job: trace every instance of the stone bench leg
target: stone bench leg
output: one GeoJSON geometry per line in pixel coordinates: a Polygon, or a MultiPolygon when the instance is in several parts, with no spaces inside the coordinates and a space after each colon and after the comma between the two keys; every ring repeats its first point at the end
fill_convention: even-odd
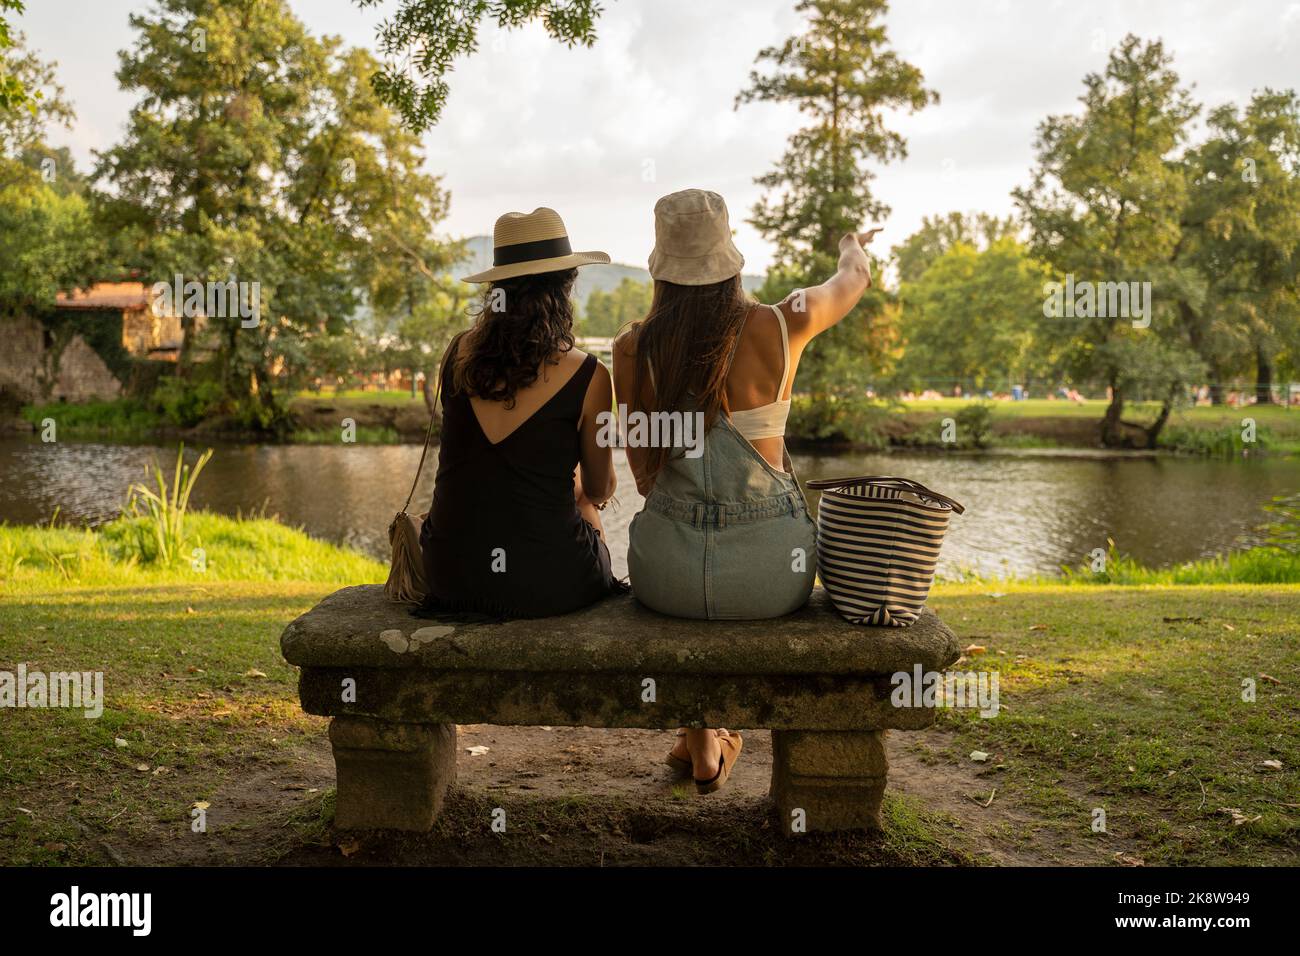
{"type": "Polygon", "coordinates": [[[881,805],[886,784],[887,764],[883,743],[883,731],[772,731],[773,757],[771,794],[778,811],[782,828],[787,835],[796,835],[801,832],[861,829],[877,830],[881,827],[881,805]]]}
{"type": "Polygon", "coordinates": [[[336,826],[346,829],[387,829],[428,831],[440,810],[448,786],[454,781],[456,766],[456,728],[454,724],[395,724],[364,717],[340,716],[332,720],[329,733],[336,765],[337,783],[336,826]]]}

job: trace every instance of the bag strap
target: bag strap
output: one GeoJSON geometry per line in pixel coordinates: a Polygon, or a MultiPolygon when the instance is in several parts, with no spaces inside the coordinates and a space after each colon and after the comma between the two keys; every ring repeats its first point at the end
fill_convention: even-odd
{"type": "Polygon", "coordinates": [[[412,485],[405,504],[398,514],[406,514],[418,484],[427,455],[436,422],[443,377],[445,373],[446,363],[453,347],[457,344],[462,335],[458,334],[448,345],[439,363],[430,417],[419,462],[412,485]]]}
{"type": "Polygon", "coordinates": [[[818,479],[805,482],[808,488],[822,491],[874,485],[893,487],[914,492],[947,504],[958,514],[963,514],[965,509],[961,504],[953,499],[932,490],[914,480],[890,476],[863,476],[838,479],[818,479]]]}

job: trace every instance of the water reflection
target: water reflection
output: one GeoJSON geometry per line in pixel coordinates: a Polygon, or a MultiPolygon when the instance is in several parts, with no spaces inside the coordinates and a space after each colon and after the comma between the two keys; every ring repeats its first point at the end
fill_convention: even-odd
{"type": "MultiPolygon", "coordinates": [[[[940,568],[950,574],[963,568],[994,574],[1055,573],[1061,564],[1078,565],[1110,536],[1124,552],[1154,565],[1169,565],[1242,545],[1264,516],[1260,508],[1274,496],[1300,490],[1300,461],[1228,462],[1170,458],[1108,459],[897,454],[794,456],[796,470],[803,479],[864,474],[893,474],[913,478],[965,503],[966,515],[953,519],[940,568]]],[[[264,511],[317,536],[379,556],[387,554],[386,524],[405,499],[421,451],[417,445],[245,446],[220,446],[194,492],[195,505],[230,514],[264,511]]],[[[47,521],[57,507],[63,517],[97,524],[118,514],[130,483],[144,479],[144,468],[157,456],[169,475],[175,448],[68,442],[46,444],[26,438],[0,440],[0,519],[14,524],[47,521]]],[[[619,458],[619,503],[603,513],[617,572],[624,574],[627,525],[641,505],[625,463],[619,458]]],[[[424,510],[432,494],[433,468],[431,463],[417,490],[413,507],[424,510]]]]}

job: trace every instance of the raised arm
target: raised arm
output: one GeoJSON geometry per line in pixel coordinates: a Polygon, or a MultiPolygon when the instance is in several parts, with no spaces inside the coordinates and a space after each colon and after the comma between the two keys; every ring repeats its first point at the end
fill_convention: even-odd
{"type": "Polygon", "coordinates": [[[794,291],[780,305],[790,321],[790,335],[802,344],[835,325],[853,309],[872,283],[870,264],[865,248],[881,229],[877,228],[861,233],[846,234],[839,242],[839,259],[836,273],[828,280],[814,287],[794,291]]]}

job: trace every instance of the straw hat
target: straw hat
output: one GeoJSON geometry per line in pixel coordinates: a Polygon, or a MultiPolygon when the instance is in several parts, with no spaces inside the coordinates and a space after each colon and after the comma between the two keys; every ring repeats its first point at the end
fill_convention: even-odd
{"type": "Polygon", "coordinates": [[[656,244],[649,257],[649,272],[654,279],[682,285],[695,286],[717,283],[740,274],[745,260],[733,243],[726,204],[718,193],[697,189],[687,189],[663,197],[656,203],[654,211],[656,244]]]}
{"type": "Polygon", "coordinates": [[[499,217],[495,224],[493,238],[493,268],[464,278],[467,283],[484,283],[521,276],[564,270],[590,264],[608,264],[611,258],[603,251],[573,252],[563,221],[553,209],[541,207],[530,213],[509,212],[499,217]]]}

